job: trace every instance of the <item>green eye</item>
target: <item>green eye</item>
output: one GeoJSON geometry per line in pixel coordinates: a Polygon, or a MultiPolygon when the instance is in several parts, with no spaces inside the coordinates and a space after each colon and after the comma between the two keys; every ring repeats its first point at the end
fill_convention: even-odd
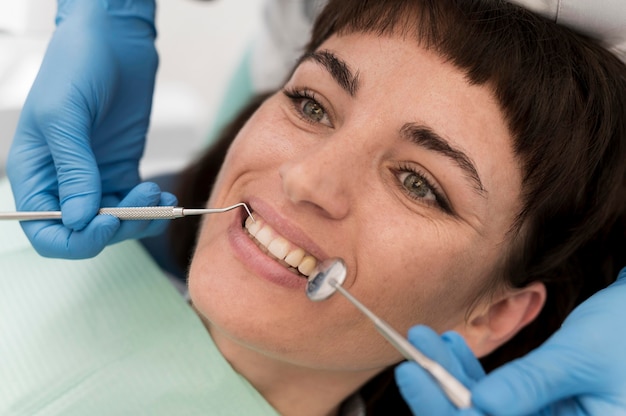
{"type": "Polygon", "coordinates": [[[412,198],[437,201],[437,197],[430,183],[422,176],[413,172],[403,172],[400,176],[403,185],[412,198]]]}
{"type": "Polygon", "coordinates": [[[325,117],[325,112],[323,108],[317,102],[308,100],[310,101],[303,102],[302,111],[304,115],[317,122],[322,122],[325,117]]]}
{"type": "Polygon", "coordinates": [[[282,90],[286,97],[288,97],[292,104],[294,110],[301,119],[313,125],[321,125],[329,127],[333,127],[330,117],[324,106],[319,101],[314,93],[306,89],[289,89],[287,88],[282,90]]]}
{"type": "Polygon", "coordinates": [[[401,162],[398,166],[394,173],[397,179],[397,185],[405,195],[411,199],[430,206],[436,207],[448,214],[455,215],[448,200],[439,188],[437,183],[432,181],[427,174],[422,172],[415,166],[409,163],[401,162]]]}

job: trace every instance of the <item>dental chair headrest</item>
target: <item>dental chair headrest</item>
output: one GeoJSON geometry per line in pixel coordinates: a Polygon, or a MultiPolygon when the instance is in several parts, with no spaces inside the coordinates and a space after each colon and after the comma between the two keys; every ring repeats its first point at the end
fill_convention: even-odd
{"type": "Polygon", "coordinates": [[[608,49],[617,55],[622,61],[626,63],[626,1],[622,0],[508,0],[512,3],[516,4],[550,19],[558,24],[564,25],[598,40],[608,49]]]}

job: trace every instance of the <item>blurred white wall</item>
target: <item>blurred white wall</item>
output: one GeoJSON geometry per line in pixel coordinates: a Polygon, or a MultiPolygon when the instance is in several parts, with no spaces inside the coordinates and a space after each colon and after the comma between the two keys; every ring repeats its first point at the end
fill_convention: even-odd
{"type": "MultiPolygon", "coordinates": [[[[155,91],[151,124],[146,151],[141,168],[144,176],[179,168],[192,156],[195,150],[203,145],[230,76],[258,27],[263,0],[158,0],[157,23],[158,32],[157,45],[160,56],[160,64],[155,91]]],[[[39,67],[48,40],[54,27],[55,0],[0,0],[0,174],[1,176],[20,110],[39,67]]]]}

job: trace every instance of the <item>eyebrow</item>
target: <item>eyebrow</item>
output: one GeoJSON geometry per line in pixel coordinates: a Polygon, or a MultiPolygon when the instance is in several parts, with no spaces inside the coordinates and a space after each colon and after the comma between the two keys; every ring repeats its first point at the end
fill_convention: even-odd
{"type": "Polygon", "coordinates": [[[351,70],[347,63],[339,58],[330,51],[324,50],[304,54],[299,60],[298,65],[307,61],[313,61],[319,64],[326,69],[339,85],[343,89],[352,97],[355,96],[359,88],[359,73],[351,70]]]}
{"type": "Polygon", "coordinates": [[[469,157],[461,151],[452,147],[448,141],[431,129],[425,126],[412,123],[407,123],[401,129],[401,136],[411,142],[415,144],[438,153],[452,160],[465,174],[468,179],[473,183],[473,187],[481,197],[485,197],[488,192],[484,187],[478,174],[477,170],[469,157]]]}

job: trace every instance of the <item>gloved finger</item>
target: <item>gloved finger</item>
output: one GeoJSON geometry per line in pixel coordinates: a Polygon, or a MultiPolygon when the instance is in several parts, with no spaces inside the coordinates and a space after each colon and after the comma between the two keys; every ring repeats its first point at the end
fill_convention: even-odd
{"type": "MultiPolygon", "coordinates": [[[[170,223],[170,220],[152,220],[142,233],[134,238],[142,238],[159,235],[163,233],[167,228],[170,223]]],[[[177,205],[177,198],[172,194],[164,191],[161,195],[159,206],[173,206],[177,205]]]]}
{"type": "MultiPolygon", "coordinates": [[[[79,68],[80,77],[91,77],[90,66],[96,65],[79,52],[65,49],[67,54],[66,58],[73,64],[66,70],[52,69],[56,64],[53,59],[46,56],[32,90],[37,91],[45,88],[47,94],[33,94],[34,103],[27,101],[26,105],[29,109],[30,116],[25,123],[35,127],[39,142],[49,150],[55,169],[60,205],[65,226],[74,230],[81,230],[92,220],[100,206],[101,192],[100,176],[97,162],[91,146],[91,136],[96,116],[107,103],[105,98],[110,95],[104,92],[114,87],[115,77],[100,77],[99,82],[90,84],[98,87],[98,91],[78,87],[76,76],[70,69],[79,68]]],[[[49,47],[54,49],[59,34],[55,33],[49,47]]]]}
{"type": "MultiPolygon", "coordinates": [[[[420,351],[429,357],[436,360],[449,357],[447,353],[445,357],[441,355],[446,348],[446,346],[438,333],[429,327],[424,325],[417,325],[410,328],[407,335],[408,340],[420,351]]],[[[440,362],[444,367],[447,363],[440,362]]]]}
{"type": "Polygon", "coordinates": [[[99,151],[94,148],[94,153],[98,159],[105,159],[110,158],[114,160],[107,160],[104,164],[102,161],[99,163],[102,192],[103,196],[109,194],[122,195],[126,195],[136,186],[141,182],[139,171],[139,159],[126,156],[127,160],[118,160],[114,158],[124,150],[116,149],[111,149],[112,145],[107,149],[103,149],[99,151]],[[114,151],[118,153],[114,155],[103,154],[107,151],[112,152],[114,151]]]}
{"type": "Polygon", "coordinates": [[[581,380],[574,375],[587,374],[594,378],[593,373],[585,370],[581,371],[572,367],[577,365],[585,357],[577,357],[575,349],[553,348],[547,347],[541,347],[522,358],[507,364],[493,371],[472,388],[472,401],[479,408],[489,414],[496,414],[505,416],[524,415],[536,412],[550,404],[569,396],[577,394],[580,386],[586,386],[590,383],[581,380]]]}
{"type": "Polygon", "coordinates": [[[458,409],[453,405],[445,395],[439,386],[427,372],[420,366],[416,363],[411,361],[402,363],[395,368],[395,377],[400,393],[409,406],[412,412],[416,415],[456,415],[458,409]]]}
{"type": "MultiPolygon", "coordinates": [[[[59,182],[59,189],[60,207],[62,212],[63,222],[66,227],[77,231],[82,229],[93,219],[96,214],[101,202],[101,196],[100,177],[95,162],[85,162],[83,159],[72,174],[59,174],[58,178],[59,182]]],[[[63,162],[64,166],[72,162],[63,162]]]]}
{"type": "MultiPolygon", "coordinates": [[[[119,238],[126,239],[130,238],[139,239],[151,236],[161,235],[167,228],[171,220],[149,220],[144,228],[130,231],[130,233],[126,235],[120,233],[119,238]]],[[[178,203],[176,197],[172,194],[165,192],[161,194],[161,202],[156,205],[160,206],[174,206],[178,203]]],[[[117,242],[118,235],[116,235],[112,242],[117,242]]],[[[123,224],[129,221],[123,221],[123,224]]]]}
{"type": "Polygon", "coordinates": [[[18,143],[20,131],[18,131],[12,144],[6,167],[6,172],[11,184],[17,211],[53,211],[60,210],[57,189],[56,174],[51,157],[47,149],[43,149],[43,146],[35,147],[28,145],[22,145],[18,143]]]}
{"type": "MultiPolygon", "coordinates": [[[[472,363],[477,360],[466,345],[463,339],[457,334],[450,333],[445,337],[440,337],[435,331],[419,324],[409,330],[408,338],[411,343],[426,356],[438,362],[463,384],[470,385],[473,381],[467,376],[462,359],[469,359],[472,363]],[[460,356],[455,355],[460,352],[460,356]]],[[[415,364],[420,370],[410,366],[404,366],[398,370],[398,375],[406,378],[398,379],[400,388],[405,390],[407,402],[411,400],[415,401],[428,402],[428,407],[437,410],[434,414],[447,413],[449,409],[457,409],[447,397],[437,382],[422,368],[415,364]],[[421,390],[417,396],[414,392],[408,392],[417,384],[411,384],[408,374],[412,367],[415,378],[419,376],[419,388],[429,387],[425,390],[421,390]]],[[[480,376],[484,373],[478,364],[479,371],[474,368],[471,369],[480,376]]]]}
{"type": "MultiPolygon", "coordinates": [[[[47,144],[41,143],[42,137],[35,135],[40,133],[38,128],[34,128],[26,121],[28,113],[21,120],[12,146],[7,166],[7,174],[10,178],[17,210],[53,211],[60,209],[56,171],[47,144]]],[[[96,223],[87,233],[73,235],[72,231],[57,221],[21,222],[23,229],[35,249],[42,255],[48,257],[86,258],[99,253],[103,248],[102,242],[108,240],[115,232],[119,226],[119,221],[96,223]],[[84,235],[86,239],[93,238],[93,241],[81,242],[84,235]],[[97,230],[98,224],[102,224],[102,228],[97,230]]],[[[89,218],[82,205],[69,208],[71,216],[72,211],[77,211],[89,218]]],[[[64,218],[68,215],[66,211],[64,218]]]]}
{"type": "Polygon", "coordinates": [[[22,226],[26,234],[36,236],[31,241],[34,247],[39,254],[45,257],[76,259],[83,259],[93,257],[102,251],[120,226],[120,222],[117,218],[110,216],[97,216],[82,231],[74,231],[67,228],[57,221],[43,221],[23,222],[22,226]]]}
{"type": "Polygon", "coordinates": [[[449,331],[442,334],[441,339],[447,344],[451,351],[457,358],[460,363],[462,363],[464,374],[473,381],[482,379],[485,375],[485,371],[480,363],[461,335],[454,331],[449,331]]]}
{"type": "MultiPolygon", "coordinates": [[[[449,345],[442,337],[429,327],[422,325],[418,325],[409,329],[408,334],[408,340],[419,350],[428,357],[436,361],[464,384],[466,384],[470,381],[466,374],[460,361],[455,355],[453,350],[449,348],[449,345]]],[[[459,340],[452,337],[451,341],[455,342],[459,340]]]]}
{"type": "MultiPolygon", "coordinates": [[[[145,206],[167,206],[176,205],[177,201],[175,196],[169,193],[161,192],[160,188],[155,183],[145,182],[136,186],[117,206],[122,207],[145,206]]],[[[164,231],[170,220],[134,220],[124,221],[122,220],[120,228],[111,241],[110,244],[133,238],[133,239],[142,238],[152,235],[156,235],[164,231]]]]}

